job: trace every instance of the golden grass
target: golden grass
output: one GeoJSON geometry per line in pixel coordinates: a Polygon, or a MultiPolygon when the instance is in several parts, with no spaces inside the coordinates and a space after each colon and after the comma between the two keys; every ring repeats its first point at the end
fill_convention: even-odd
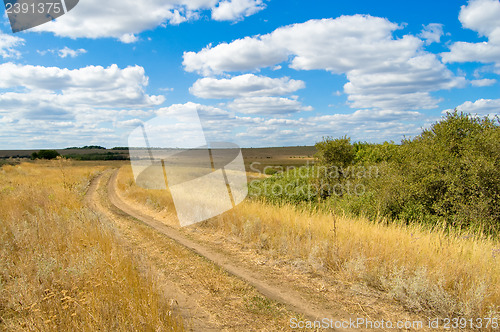
{"type": "Polygon", "coordinates": [[[139,271],[135,260],[119,244],[111,231],[100,220],[98,216],[84,206],[83,197],[90,181],[103,167],[77,166],[67,161],[60,160],[51,162],[24,163],[18,166],[5,166],[0,169],[0,266],[0,330],[15,331],[19,330],[60,331],[82,330],[87,331],[126,331],[135,330],[146,331],[163,330],[176,331],[183,330],[183,322],[172,314],[169,305],[165,302],[151,275],[139,271]]]}
{"type": "MultiPolygon", "coordinates": [[[[377,224],[361,218],[355,219],[326,213],[300,210],[293,206],[276,207],[259,202],[247,200],[231,211],[198,225],[207,232],[217,232],[239,238],[246,245],[275,258],[285,259],[295,264],[299,261],[327,276],[351,283],[362,283],[386,292],[401,303],[409,312],[444,317],[500,317],[500,242],[490,239],[432,232],[417,226],[406,226],[377,224]]],[[[173,206],[167,191],[147,190],[135,186],[130,169],[126,167],[120,171],[118,182],[122,195],[166,216],[172,216],[173,206]]]]}
{"type": "Polygon", "coordinates": [[[427,231],[415,226],[411,227],[375,224],[363,219],[354,219],[317,212],[298,211],[294,206],[275,207],[258,202],[247,202],[206,224],[238,237],[257,248],[266,250],[270,255],[302,260],[316,269],[335,273],[336,277],[353,282],[361,282],[387,292],[402,303],[409,311],[446,316],[480,317],[498,315],[500,310],[500,257],[494,257],[499,243],[485,239],[468,238],[427,231]]]}
{"type": "Polygon", "coordinates": [[[138,186],[135,183],[131,167],[129,166],[125,166],[120,168],[117,180],[117,186],[119,191],[124,197],[144,206],[159,217],[165,219],[177,218],[176,217],[175,207],[173,203],[172,198],[168,190],[145,189],[138,186]]]}

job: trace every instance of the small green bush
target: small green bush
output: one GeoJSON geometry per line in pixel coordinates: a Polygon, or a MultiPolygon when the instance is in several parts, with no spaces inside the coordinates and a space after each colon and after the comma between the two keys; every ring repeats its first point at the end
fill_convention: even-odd
{"type": "Polygon", "coordinates": [[[332,166],[345,167],[352,164],[355,158],[356,154],[354,147],[351,143],[350,138],[346,136],[339,138],[335,139],[331,137],[325,137],[322,141],[315,144],[317,151],[314,157],[318,159],[320,165],[332,166]]]}
{"type": "Polygon", "coordinates": [[[36,152],[33,153],[31,157],[33,160],[36,159],[42,159],[51,160],[56,158],[61,155],[55,150],[40,150],[38,153],[36,152]]]}

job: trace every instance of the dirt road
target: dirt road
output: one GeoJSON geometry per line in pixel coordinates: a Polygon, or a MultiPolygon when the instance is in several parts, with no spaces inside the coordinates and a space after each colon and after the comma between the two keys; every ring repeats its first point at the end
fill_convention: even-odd
{"type": "MultiPolygon", "coordinates": [[[[87,201],[90,207],[99,214],[122,239],[124,244],[141,260],[142,269],[153,270],[165,293],[171,300],[177,312],[188,320],[191,329],[197,331],[223,330],[232,331],[273,331],[290,330],[290,322],[303,319],[311,321],[326,318],[336,321],[354,319],[361,316],[372,318],[362,305],[347,294],[327,292],[317,287],[317,280],[304,278],[293,278],[282,270],[259,266],[217,243],[212,243],[188,230],[171,227],[164,222],[154,218],[143,210],[120,197],[116,185],[117,170],[113,171],[109,170],[94,180],[87,193],[87,201]],[[345,303],[338,302],[338,298],[345,298],[345,303]]],[[[380,316],[388,313],[379,311],[380,316]]]]}

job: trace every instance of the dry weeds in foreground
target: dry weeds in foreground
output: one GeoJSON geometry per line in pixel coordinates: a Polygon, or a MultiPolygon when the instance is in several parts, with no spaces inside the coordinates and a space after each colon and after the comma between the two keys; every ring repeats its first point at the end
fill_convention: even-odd
{"type": "MultiPolygon", "coordinates": [[[[219,232],[239,239],[247,245],[274,258],[287,260],[294,265],[305,264],[319,272],[353,283],[362,283],[386,292],[401,303],[409,312],[438,317],[500,317],[500,245],[498,241],[478,237],[427,231],[417,226],[381,225],[362,219],[355,220],[338,215],[319,212],[302,211],[293,206],[276,207],[259,202],[246,201],[235,209],[200,225],[207,232],[219,232]]],[[[126,167],[121,169],[118,180],[118,186],[124,196],[146,206],[160,215],[169,216],[174,211],[168,193],[164,191],[145,190],[134,185],[130,168],[126,167]]]]}
{"type": "Polygon", "coordinates": [[[19,330],[60,331],[80,330],[85,331],[183,331],[183,323],[179,318],[172,316],[169,305],[163,301],[154,281],[154,277],[139,272],[133,258],[120,247],[110,230],[103,226],[96,215],[83,206],[82,200],[90,179],[104,168],[75,166],[69,162],[60,160],[52,162],[26,163],[15,167],[5,166],[0,169],[0,266],[0,330],[15,331],[19,330]]]}

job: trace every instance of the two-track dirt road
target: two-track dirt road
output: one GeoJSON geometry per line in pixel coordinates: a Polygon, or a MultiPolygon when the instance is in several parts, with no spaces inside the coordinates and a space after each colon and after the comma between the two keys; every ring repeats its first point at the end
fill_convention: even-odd
{"type": "Polygon", "coordinates": [[[143,270],[153,271],[157,281],[161,286],[173,305],[175,311],[186,319],[190,328],[196,331],[224,330],[233,331],[263,331],[290,330],[290,321],[303,319],[312,320],[327,318],[337,321],[353,319],[362,316],[369,319],[374,319],[389,312],[378,309],[378,314],[366,311],[367,307],[360,305],[359,294],[336,294],[332,291],[318,290],[316,280],[293,277],[279,269],[258,265],[245,259],[217,243],[210,243],[188,230],[172,227],[146,213],[141,209],[120,197],[116,184],[117,171],[108,170],[93,180],[87,192],[87,203],[116,233],[122,240],[124,245],[137,256],[143,270]],[[338,298],[346,298],[341,303],[338,298]]]}

